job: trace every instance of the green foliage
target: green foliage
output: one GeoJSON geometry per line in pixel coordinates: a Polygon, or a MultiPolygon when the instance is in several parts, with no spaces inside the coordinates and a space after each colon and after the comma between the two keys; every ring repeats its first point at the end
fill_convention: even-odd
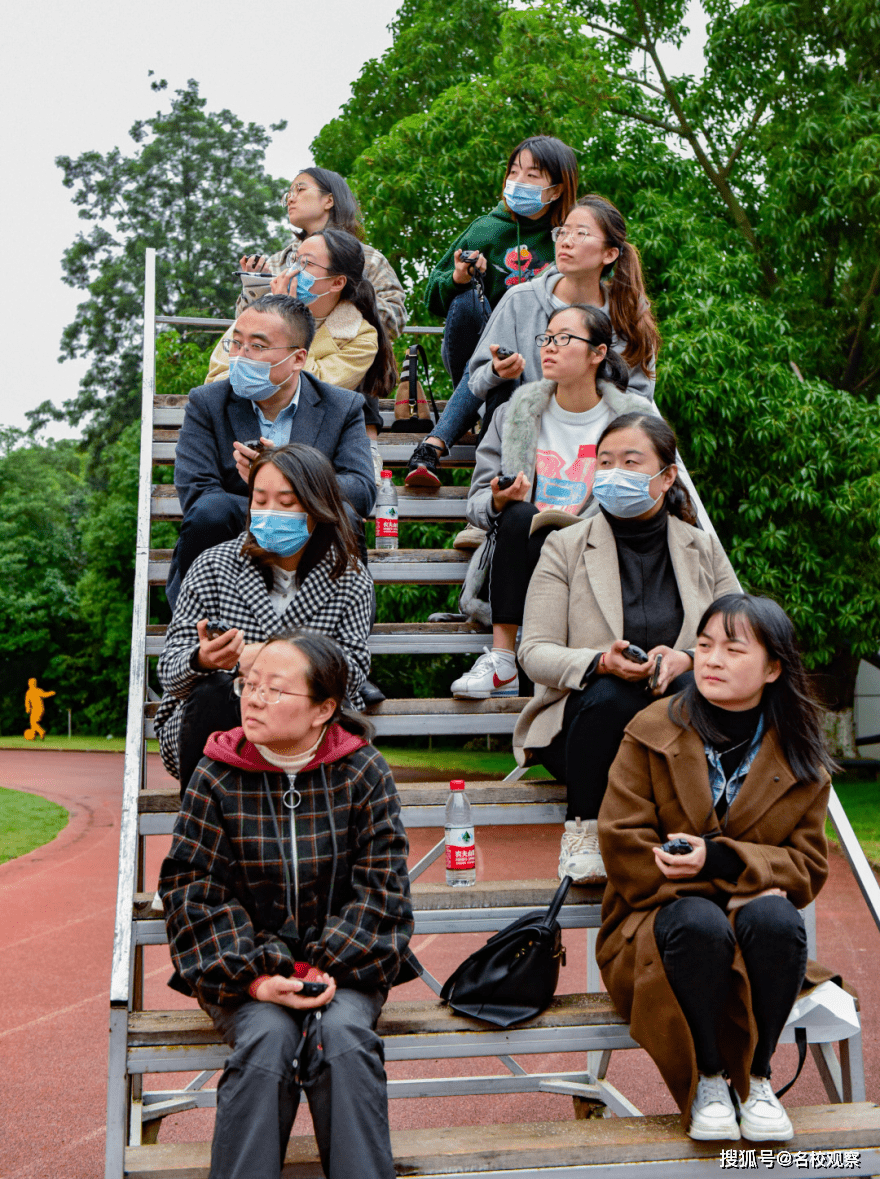
{"type": "MultiPolygon", "coordinates": [[[[84,458],[70,441],[40,446],[21,446],[0,459],[0,569],[0,633],[4,638],[0,655],[0,732],[23,732],[28,720],[23,706],[28,679],[35,676],[42,687],[55,688],[53,659],[81,634],[76,601],[76,583],[85,563],[78,541],[78,527],[86,508],[87,496],[84,487],[84,458]]],[[[70,707],[66,690],[60,688],[57,696],[47,701],[47,716],[56,709],[70,707]]]]}
{"type": "MultiPolygon", "coordinates": [[[[92,362],[77,396],[59,409],[47,401],[30,415],[35,427],[52,418],[87,423],[86,436],[90,443],[112,441],[138,414],[144,254],[146,246],[157,247],[156,310],[162,315],[226,316],[235,298],[234,261],[245,249],[280,247],[280,196],[284,184],[265,173],[263,163],[270,136],[262,126],[245,124],[229,111],[207,112],[194,79],[171,98],[171,109],[135,123],[129,132],[136,149],[128,156],[116,147],[105,155],[95,151],[57,159],[81,219],[92,224],[63,255],[64,282],[88,293],[61,339],[61,357],[89,356],[92,362]]],[[[153,91],[165,90],[166,82],[152,82],[153,91]]]]}
{"type": "Polygon", "coordinates": [[[25,854],[55,838],[68,822],[69,814],[63,807],[37,795],[0,787],[0,864],[25,854]]]}

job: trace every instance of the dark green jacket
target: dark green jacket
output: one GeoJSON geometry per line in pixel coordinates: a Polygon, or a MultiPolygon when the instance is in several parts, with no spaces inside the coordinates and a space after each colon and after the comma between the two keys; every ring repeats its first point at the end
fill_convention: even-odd
{"type": "Polygon", "coordinates": [[[477,250],[483,253],[488,263],[485,275],[485,290],[490,305],[493,309],[510,288],[537,276],[556,260],[550,233],[552,227],[550,212],[536,220],[516,216],[510,213],[502,202],[490,214],[477,218],[450,246],[431,274],[426,293],[426,302],[429,312],[439,316],[445,316],[454,297],[468,288],[453,282],[454,254],[456,249],[477,250]]]}

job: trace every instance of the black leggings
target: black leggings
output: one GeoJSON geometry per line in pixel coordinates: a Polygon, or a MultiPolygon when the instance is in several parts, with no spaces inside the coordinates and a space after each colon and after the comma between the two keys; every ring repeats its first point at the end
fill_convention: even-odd
{"type": "MultiPolygon", "coordinates": [[[[565,705],[562,728],[548,747],[534,749],[534,759],[544,765],[557,779],[567,785],[567,818],[596,819],[607,787],[609,770],[617,754],[625,727],[639,712],[657,699],[647,688],[647,681],[630,682],[610,674],[595,677],[585,689],[571,691],[565,705]]],[[[694,673],[687,672],[672,681],[666,691],[667,696],[682,690],[694,673]]]]}
{"type": "Polygon", "coordinates": [[[758,1029],[758,1040],[750,1071],[754,1076],[770,1077],[770,1060],[804,979],[807,960],[807,940],[803,920],[794,905],[785,897],[767,896],[751,901],[736,911],[734,929],[721,906],[708,898],[683,897],[661,908],[655,919],[655,938],[669,982],[693,1035],[698,1069],[704,1075],[715,1075],[726,1069],[718,1048],[717,1031],[731,984],[731,968],[737,942],[742,952],[751,988],[751,1006],[758,1029]]]}
{"type": "Polygon", "coordinates": [[[204,748],[210,735],[216,731],[226,731],[241,725],[240,699],[235,695],[233,688],[233,678],[228,672],[218,671],[201,678],[195,683],[184,704],[180,729],[178,756],[180,791],[182,797],[198,763],[204,755],[204,748]]]}
{"type": "Polygon", "coordinates": [[[504,509],[499,517],[495,547],[489,577],[489,596],[493,623],[522,624],[526,597],[531,577],[537,564],[543,544],[552,529],[542,529],[534,535],[529,535],[530,524],[538,510],[531,502],[512,502],[504,509]]]}

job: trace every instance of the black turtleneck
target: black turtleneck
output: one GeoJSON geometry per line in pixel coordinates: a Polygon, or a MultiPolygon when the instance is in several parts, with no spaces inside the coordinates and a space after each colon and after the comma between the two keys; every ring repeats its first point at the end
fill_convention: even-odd
{"type": "Polygon", "coordinates": [[[668,513],[664,504],[658,513],[646,520],[620,519],[601,509],[615,537],[620,575],[623,607],[623,637],[647,651],[658,645],[674,647],[682,626],[684,613],[668,547],[668,513]]]}
{"type": "Polygon", "coordinates": [[[762,713],[762,703],[749,710],[736,711],[725,709],[706,701],[708,715],[714,729],[723,735],[725,740],[711,743],[721,756],[721,765],[725,776],[728,780],[732,773],[736,770],[746,754],[762,713]]]}

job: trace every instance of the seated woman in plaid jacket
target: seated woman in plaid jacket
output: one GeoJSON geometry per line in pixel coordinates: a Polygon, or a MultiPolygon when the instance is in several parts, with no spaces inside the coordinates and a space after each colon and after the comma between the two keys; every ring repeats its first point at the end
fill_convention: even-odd
{"type": "Polygon", "coordinates": [[[371,668],[368,645],[373,603],[372,579],[359,559],[357,540],[343,502],[335,472],[328,459],[314,448],[295,443],[263,452],[251,465],[246,532],[206,551],[195,560],[182,584],[157,671],[165,691],[155,719],[165,769],[185,788],[211,733],[240,724],[239,703],[232,690],[235,674],[247,676],[262,642],[281,631],[301,627],[333,637],[341,646],[348,667],[347,696],[354,708],[364,707],[360,692],[371,668]]]}
{"type": "Polygon", "coordinates": [[[376,1029],[382,1005],[400,970],[413,928],[406,861],[408,849],[395,785],[385,760],[370,743],[370,724],[343,708],[350,672],[340,647],[325,636],[299,631],[261,645],[246,675],[236,681],[241,698],[242,727],[213,735],[187,787],[160,882],[177,989],[194,994],[232,1050],[219,1083],[210,1179],[279,1179],[302,1088],[307,1094],[324,1173],[331,1179],[393,1179],[382,1041],[376,1029]]]}

